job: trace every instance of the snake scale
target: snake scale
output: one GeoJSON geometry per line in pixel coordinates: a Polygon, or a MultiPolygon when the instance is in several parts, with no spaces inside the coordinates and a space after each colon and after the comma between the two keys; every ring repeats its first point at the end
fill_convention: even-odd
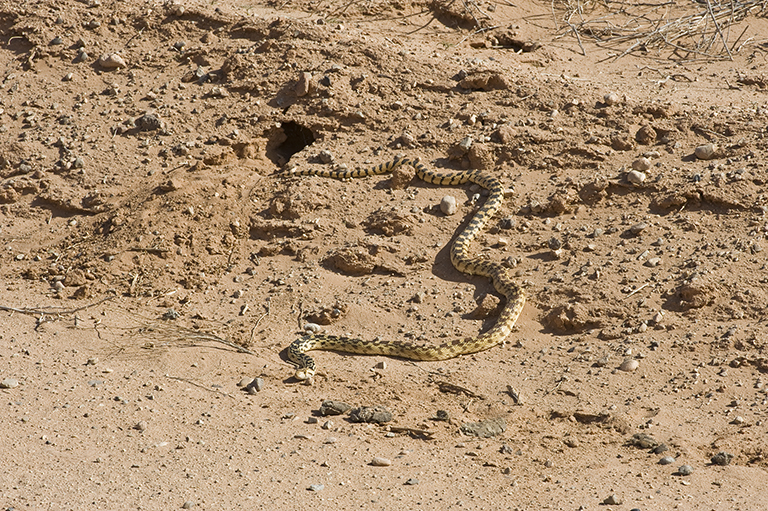
{"type": "Polygon", "coordinates": [[[313,350],[330,350],[356,354],[393,356],[412,360],[427,361],[447,360],[458,356],[486,350],[503,342],[510,334],[524,306],[525,296],[521,287],[513,281],[508,269],[503,266],[480,257],[470,257],[469,252],[470,244],[501,206],[503,201],[503,187],[496,178],[478,170],[437,172],[428,169],[416,159],[400,158],[369,168],[357,170],[340,169],[336,170],[294,169],[284,174],[294,176],[311,175],[339,179],[356,178],[389,173],[403,165],[410,165],[414,167],[419,178],[427,183],[444,186],[453,186],[473,182],[491,192],[487,200],[456,239],[450,250],[450,258],[453,265],[458,271],[468,274],[484,276],[491,279],[497,291],[506,297],[506,304],[493,327],[474,338],[452,340],[438,345],[420,345],[404,341],[364,340],[340,336],[320,334],[306,335],[294,341],[287,349],[288,358],[297,368],[294,376],[300,380],[311,380],[316,371],[316,363],[306,352],[313,350]]]}

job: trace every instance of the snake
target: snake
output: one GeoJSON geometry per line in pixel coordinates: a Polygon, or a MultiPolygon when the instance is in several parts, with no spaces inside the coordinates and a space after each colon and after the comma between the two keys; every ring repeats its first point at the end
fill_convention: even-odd
{"type": "Polygon", "coordinates": [[[479,169],[460,171],[434,171],[429,169],[416,158],[412,159],[399,155],[394,160],[371,167],[360,169],[323,169],[295,167],[283,173],[293,176],[317,176],[345,180],[389,173],[403,165],[409,165],[414,168],[418,177],[426,183],[443,186],[454,186],[472,182],[488,190],[490,196],[471,219],[466,227],[457,237],[450,249],[450,260],[456,269],[464,274],[484,276],[490,278],[496,290],[506,297],[506,303],[494,325],[485,332],[473,338],[456,339],[437,345],[422,345],[400,340],[366,340],[341,336],[316,333],[303,336],[292,342],[287,349],[288,360],[295,366],[295,379],[311,381],[317,371],[316,363],[306,352],[313,350],[325,350],[364,355],[382,355],[418,361],[440,361],[487,350],[504,342],[511,332],[524,306],[526,298],[522,287],[516,283],[507,267],[482,257],[471,257],[469,249],[472,242],[503,204],[504,188],[498,179],[479,169]]]}

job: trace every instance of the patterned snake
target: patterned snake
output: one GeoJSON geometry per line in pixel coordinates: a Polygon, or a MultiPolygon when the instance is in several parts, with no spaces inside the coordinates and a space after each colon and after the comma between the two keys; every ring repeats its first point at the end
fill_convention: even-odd
{"type": "Polygon", "coordinates": [[[525,296],[522,289],[512,279],[507,268],[482,258],[469,256],[469,246],[475,237],[501,207],[503,200],[503,187],[497,179],[478,170],[450,172],[435,172],[428,169],[416,159],[398,157],[392,161],[362,170],[330,170],[294,169],[284,174],[289,175],[313,175],[338,179],[356,178],[388,173],[402,165],[412,165],[420,179],[428,183],[445,186],[452,186],[473,182],[490,191],[489,198],[458,236],[450,251],[451,262],[458,271],[468,274],[485,276],[491,279],[497,291],[506,296],[507,302],[493,327],[477,337],[446,342],[439,345],[419,345],[403,341],[364,340],[332,335],[316,334],[304,336],[294,341],[287,350],[288,359],[297,366],[295,377],[300,380],[311,380],[316,371],[316,363],[306,352],[312,350],[330,350],[356,354],[393,356],[412,360],[427,361],[447,360],[458,356],[486,350],[503,342],[511,332],[525,303],[525,296]]]}

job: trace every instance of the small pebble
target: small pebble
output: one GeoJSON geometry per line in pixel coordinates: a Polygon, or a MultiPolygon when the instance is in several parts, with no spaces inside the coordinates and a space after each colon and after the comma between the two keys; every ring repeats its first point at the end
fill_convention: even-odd
{"type": "Polygon", "coordinates": [[[457,209],[456,201],[455,197],[451,196],[444,196],[441,201],[440,206],[441,211],[446,215],[450,216],[456,213],[457,209]]]}
{"type": "Polygon", "coordinates": [[[708,143],[696,147],[694,153],[697,158],[703,160],[708,160],[713,159],[716,155],[718,148],[716,144],[712,143],[708,143]]]}
{"type": "Polygon", "coordinates": [[[322,326],[318,324],[309,322],[304,325],[304,330],[311,333],[316,334],[322,331],[322,326]]]}
{"type": "Polygon", "coordinates": [[[18,380],[11,378],[7,378],[0,381],[0,388],[5,389],[9,389],[17,387],[19,384],[18,380]]]}
{"type": "Polygon", "coordinates": [[[670,456],[665,456],[660,459],[658,463],[661,465],[668,465],[673,463],[676,461],[674,457],[670,456]]]}
{"type": "Polygon", "coordinates": [[[648,228],[648,224],[645,222],[641,222],[631,226],[629,230],[632,234],[636,235],[640,233],[644,230],[648,228]]]}
{"type": "Polygon", "coordinates": [[[620,371],[630,372],[635,371],[639,366],[639,362],[634,359],[628,358],[623,361],[619,367],[620,371]]]}
{"type": "Polygon", "coordinates": [[[615,494],[613,494],[604,499],[603,504],[608,505],[621,505],[622,503],[622,499],[618,496],[615,494]]]}
{"type": "Polygon", "coordinates": [[[509,230],[514,228],[516,224],[516,220],[513,218],[509,217],[504,219],[500,222],[500,228],[505,230],[509,230]]]}
{"type": "Polygon", "coordinates": [[[712,457],[710,461],[715,465],[724,466],[729,465],[735,456],[733,454],[721,451],[712,457]]]}
{"type": "Polygon", "coordinates": [[[380,457],[374,457],[371,462],[371,465],[376,466],[391,466],[392,462],[388,458],[380,457]]]}
{"type": "Polygon", "coordinates": [[[646,174],[637,170],[633,170],[627,173],[627,181],[633,184],[639,185],[643,183],[646,179],[646,174]]]}
{"type": "Polygon", "coordinates": [[[182,506],[183,509],[190,509],[195,506],[195,503],[192,501],[185,501],[182,506]]]}
{"type": "Polygon", "coordinates": [[[238,382],[237,386],[242,388],[243,387],[247,387],[253,380],[253,378],[248,377],[244,377],[238,382]]]}
{"type": "Polygon", "coordinates": [[[308,487],[308,489],[309,491],[318,492],[323,490],[324,489],[324,485],[322,484],[313,484],[308,487]]]}
{"type": "Polygon", "coordinates": [[[692,474],[694,470],[690,465],[683,465],[678,468],[678,474],[684,476],[686,476],[692,474]]]}
{"type": "Polygon", "coordinates": [[[645,266],[650,267],[655,267],[661,264],[661,258],[657,257],[654,257],[649,259],[645,262],[645,266]]]}
{"type": "Polygon", "coordinates": [[[301,97],[306,95],[310,92],[311,88],[312,81],[312,77],[311,73],[307,72],[302,72],[299,77],[298,81],[295,86],[294,90],[297,96],[301,97]]]}
{"type": "Polygon", "coordinates": [[[318,156],[318,157],[322,163],[327,164],[333,162],[334,158],[332,153],[328,150],[321,150],[318,156]]]}
{"type": "Polygon", "coordinates": [[[645,157],[643,157],[633,161],[632,166],[633,169],[639,171],[646,171],[650,169],[652,165],[651,160],[645,157]]]}
{"type": "Polygon", "coordinates": [[[325,421],[321,427],[321,428],[325,430],[329,430],[333,428],[334,424],[334,422],[329,420],[327,421],[325,421]]]}
{"type": "Polygon", "coordinates": [[[139,421],[138,423],[134,425],[133,429],[142,432],[146,431],[147,427],[147,422],[145,421],[139,421]]]}
{"type": "Polygon", "coordinates": [[[260,391],[264,388],[264,379],[256,377],[246,387],[246,391],[250,394],[254,394],[260,391]]]}
{"type": "Polygon", "coordinates": [[[340,415],[346,412],[352,408],[349,404],[340,401],[324,400],[319,409],[319,413],[323,416],[334,415],[340,415]]]}
{"type": "Polygon", "coordinates": [[[442,421],[446,421],[450,420],[450,416],[448,411],[444,410],[437,410],[436,414],[433,420],[442,421]]]}
{"type": "Polygon", "coordinates": [[[99,65],[106,69],[110,69],[123,68],[127,67],[126,63],[122,57],[116,53],[104,55],[98,59],[99,65]]]}
{"type": "Polygon", "coordinates": [[[547,242],[548,247],[552,250],[557,250],[561,248],[562,247],[562,243],[558,238],[552,237],[547,242]]]}
{"type": "Polygon", "coordinates": [[[412,478],[407,479],[404,484],[407,485],[415,485],[419,484],[419,483],[418,479],[412,478]]]}
{"type": "Polygon", "coordinates": [[[613,92],[606,94],[603,99],[604,103],[609,106],[612,106],[616,104],[620,101],[619,95],[613,92]]]}
{"type": "Polygon", "coordinates": [[[141,116],[135,119],[134,123],[140,131],[153,131],[161,129],[163,127],[163,123],[158,116],[152,113],[146,113],[141,116]]]}

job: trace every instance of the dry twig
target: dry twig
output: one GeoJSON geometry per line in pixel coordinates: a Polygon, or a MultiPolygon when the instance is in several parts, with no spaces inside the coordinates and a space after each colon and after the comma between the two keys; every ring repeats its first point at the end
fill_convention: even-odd
{"type": "Polygon", "coordinates": [[[598,16],[584,19],[585,6],[579,1],[568,0],[564,8],[562,18],[568,29],[561,35],[574,34],[583,52],[582,37],[590,37],[597,45],[616,49],[620,52],[612,58],[616,59],[638,50],[644,51],[670,49],[674,54],[693,55],[709,59],[732,59],[737,43],[744,35],[745,29],[733,43],[729,43],[730,27],[752,14],[765,12],[768,7],[766,0],[734,0],[722,3],[714,3],[710,0],[706,0],[706,8],[692,13],[687,5],[681,6],[666,0],[661,0],[657,3],[644,3],[640,4],[628,2],[594,4],[588,7],[598,16]],[[575,23],[570,20],[576,15],[581,21],[575,23]]]}

